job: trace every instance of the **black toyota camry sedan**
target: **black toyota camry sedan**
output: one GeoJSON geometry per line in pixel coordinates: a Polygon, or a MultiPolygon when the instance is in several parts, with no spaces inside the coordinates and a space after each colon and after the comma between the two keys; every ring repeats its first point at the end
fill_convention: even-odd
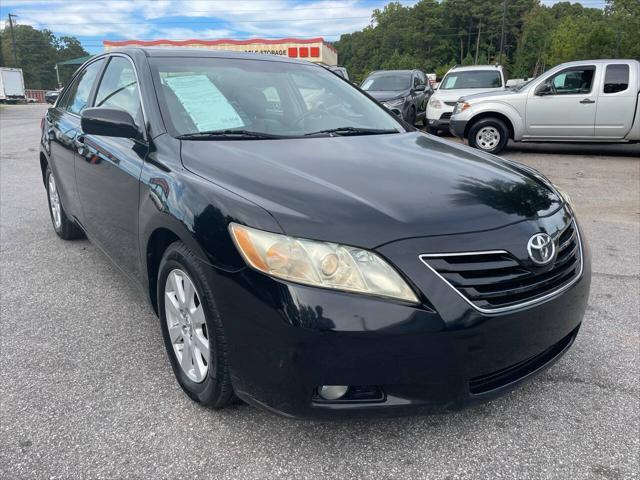
{"type": "Polygon", "coordinates": [[[571,346],[580,328],[590,287],[589,252],[567,197],[538,172],[521,165],[424,134],[403,122],[358,89],[320,66],[279,57],[197,50],[127,49],[98,55],[82,66],[43,119],[40,160],[54,230],[65,241],[86,235],[147,295],[159,318],[167,353],[179,384],[192,399],[209,407],[222,407],[237,398],[287,416],[310,417],[367,414],[400,414],[458,409],[502,394],[552,364],[571,346]]]}

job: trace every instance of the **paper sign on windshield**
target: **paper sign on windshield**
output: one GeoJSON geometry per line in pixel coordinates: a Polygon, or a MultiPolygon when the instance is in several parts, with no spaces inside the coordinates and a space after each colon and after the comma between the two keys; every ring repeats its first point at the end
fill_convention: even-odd
{"type": "Polygon", "coordinates": [[[164,83],[173,91],[199,131],[210,131],[243,127],[244,123],[233,106],[206,75],[198,74],[196,75],[184,75],[164,78],[164,83]]]}

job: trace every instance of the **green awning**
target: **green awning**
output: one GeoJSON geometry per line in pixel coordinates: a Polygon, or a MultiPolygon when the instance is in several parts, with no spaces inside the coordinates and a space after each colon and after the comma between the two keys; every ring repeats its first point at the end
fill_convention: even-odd
{"type": "Polygon", "coordinates": [[[87,55],[89,56],[85,56],[72,59],[56,63],[58,64],[56,65],[80,65],[84,63],[91,58],[92,58],[93,55],[87,55]]]}

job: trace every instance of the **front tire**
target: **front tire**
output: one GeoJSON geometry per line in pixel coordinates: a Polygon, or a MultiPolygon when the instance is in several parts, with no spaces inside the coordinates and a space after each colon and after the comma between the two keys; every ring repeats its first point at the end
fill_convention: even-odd
{"type": "Polygon", "coordinates": [[[158,308],[165,345],[176,379],[187,395],[195,401],[211,408],[222,408],[233,401],[234,396],[227,356],[226,339],[221,319],[215,303],[214,296],[200,262],[190,250],[180,242],[175,242],[166,249],[160,264],[157,287],[158,308]]]}
{"type": "Polygon", "coordinates": [[[61,203],[57,183],[48,165],[45,172],[45,182],[47,193],[50,216],[54,230],[59,237],[65,240],[71,240],[83,237],[84,235],[82,231],[78,225],[68,217],[61,203]]]}
{"type": "Polygon", "coordinates": [[[497,118],[489,117],[480,120],[474,123],[469,130],[468,137],[469,145],[483,151],[494,154],[501,152],[507,144],[509,139],[509,131],[504,122],[497,118]]]}
{"type": "Polygon", "coordinates": [[[439,131],[439,129],[435,127],[432,127],[428,126],[426,130],[427,130],[427,133],[437,136],[439,131]]]}

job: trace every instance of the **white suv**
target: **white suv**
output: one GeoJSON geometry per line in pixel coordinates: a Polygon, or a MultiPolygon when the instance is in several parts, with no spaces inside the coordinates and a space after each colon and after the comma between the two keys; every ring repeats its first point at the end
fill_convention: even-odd
{"type": "Polygon", "coordinates": [[[439,85],[438,89],[431,97],[428,103],[426,112],[427,124],[428,133],[436,134],[439,130],[449,130],[450,118],[458,99],[463,96],[472,94],[497,91],[506,89],[506,80],[502,66],[496,65],[477,65],[475,66],[456,66],[449,70],[439,85]]]}

